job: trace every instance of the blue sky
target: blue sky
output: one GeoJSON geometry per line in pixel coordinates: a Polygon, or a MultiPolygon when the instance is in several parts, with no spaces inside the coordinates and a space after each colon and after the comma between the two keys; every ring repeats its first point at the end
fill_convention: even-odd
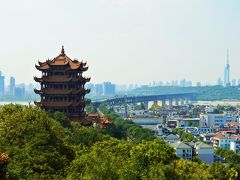
{"type": "Polygon", "coordinates": [[[230,54],[231,78],[240,79],[240,0],[234,0],[43,0],[39,1],[29,0],[10,0],[6,1],[0,0],[0,68],[7,77],[11,75],[15,76],[18,82],[33,82],[32,77],[41,74],[33,67],[38,60],[43,61],[58,55],[63,44],[69,57],[83,59],[88,62],[89,70],[85,76],[92,76],[92,82],[100,82],[108,80],[118,83],[146,83],[152,81],[167,81],[184,78],[196,81],[215,83],[218,77],[223,77],[223,72],[226,61],[226,49],[229,48],[230,54]]]}

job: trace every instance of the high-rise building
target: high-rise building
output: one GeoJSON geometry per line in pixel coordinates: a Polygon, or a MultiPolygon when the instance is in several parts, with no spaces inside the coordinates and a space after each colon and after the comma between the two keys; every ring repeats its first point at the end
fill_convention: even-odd
{"type": "Polygon", "coordinates": [[[220,77],[219,79],[218,77],[217,84],[219,86],[223,86],[223,82],[220,77]]]}
{"type": "Polygon", "coordinates": [[[236,86],[236,79],[232,79],[232,83],[231,84],[232,86],[236,86]]]}
{"type": "Polygon", "coordinates": [[[113,84],[110,82],[104,82],[103,85],[103,92],[104,96],[111,96],[115,95],[116,91],[116,89],[115,84],[113,84]]]}
{"type": "Polygon", "coordinates": [[[0,96],[4,96],[5,90],[4,92],[5,88],[5,76],[3,76],[1,70],[0,73],[0,96]]]}
{"type": "Polygon", "coordinates": [[[14,90],[14,96],[17,97],[25,97],[26,93],[25,92],[25,87],[21,86],[17,86],[19,87],[15,87],[14,90]]]}
{"type": "Polygon", "coordinates": [[[103,84],[95,84],[95,95],[98,96],[102,96],[103,94],[103,84]]]}
{"type": "Polygon", "coordinates": [[[196,86],[198,87],[201,87],[201,82],[196,82],[196,86]]]}
{"type": "Polygon", "coordinates": [[[182,87],[186,87],[186,80],[184,79],[180,81],[180,86],[182,87]]]}
{"type": "Polygon", "coordinates": [[[230,72],[229,57],[229,53],[227,48],[227,63],[224,70],[224,85],[226,86],[230,86],[230,72]]]}
{"type": "Polygon", "coordinates": [[[14,96],[15,82],[15,78],[14,77],[10,77],[10,95],[13,96],[14,96]]]}

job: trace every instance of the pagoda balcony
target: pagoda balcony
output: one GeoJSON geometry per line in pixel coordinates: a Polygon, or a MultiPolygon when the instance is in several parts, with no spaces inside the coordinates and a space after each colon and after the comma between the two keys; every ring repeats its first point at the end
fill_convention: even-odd
{"type": "Polygon", "coordinates": [[[67,102],[63,101],[59,102],[61,101],[53,102],[48,102],[42,101],[44,102],[40,102],[39,105],[43,107],[63,107],[78,106],[83,106],[87,103],[85,101],[73,102],[67,102]]]}
{"type": "Polygon", "coordinates": [[[41,94],[52,95],[62,95],[75,94],[79,94],[84,95],[90,92],[90,89],[67,89],[63,88],[65,89],[48,88],[45,88],[40,90],[34,89],[34,92],[37,94],[43,95],[41,94]]]}
{"type": "Polygon", "coordinates": [[[90,81],[91,79],[92,78],[87,78],[80,76],[76,77],[72,77],[67,75],[68,76],[64,75],[56,75],[58,76],[54,75],[56,76],[42,76],[41,78],[35,77],[34,76],[34,80],[37,82],[50,83],[57,83],[72,82],[81,82],[86,83],[90,81]]]}

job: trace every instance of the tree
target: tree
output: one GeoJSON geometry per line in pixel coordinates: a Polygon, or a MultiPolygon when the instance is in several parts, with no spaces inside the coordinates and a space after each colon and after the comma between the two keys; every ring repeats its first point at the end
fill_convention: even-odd
{"type": "Polygon", "coordinates": [[[67,179],[115,179],[119,179],[121,175],[122,169],[127,161],[129,157],[129,149],[131,148],[130,144],[123,141],[118,140],[111,138],[106,141],[98,142],[89,149],[82,150],[71,164],[68,173],[67,179]]]}
{"type": "Polygon", "coordinates": [[[32,179],[41,178],[50,178],[62,176],[65,174],[64,170],[73,158],[73,151],[67,144],[66,138],[69,136],[69,132],[60,125],[60,123],[51,118],[43,111],[31,107],[15,105],[6,105],[0,109],[0,135],[1,139],[0,143],[1,151],[6,152],[10,157],[8,162],[7,169],[10,178],[14,178],[16,177],[25,179],[31,177],[32,179]]]}
{"type": "Polygon", "coordinates": [[[214,163],[208,168],[210,173],[212,174],[212,178],[215,179],[223,180],[228,179],[237,179],[238,175],[237,171],[233,168],[232,169],[229,165],[225,166],[224,164],[216,163],[214,163]]]}

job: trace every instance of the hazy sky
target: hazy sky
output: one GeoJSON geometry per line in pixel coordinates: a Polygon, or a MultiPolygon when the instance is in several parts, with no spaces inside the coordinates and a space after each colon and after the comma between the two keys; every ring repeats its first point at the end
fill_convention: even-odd
{"type": "Polygon", "coordinates": [[[152,81],[169,81],[173,79],[189,79],[193,81],[198,81],[215,83],[218,77],[223,78],[223,72],[226,61],[226,49],[229,48],[230,58],[231,78],[240,79],[240,0],[234,0],[38,0],[0,0],[0,68],[8,79],[11,75],[16,77],[17,82],[33,82],[33,76],[39,74],[34,65],[38,60],[43,61],[57,56],[60,52],[61,45],[64,45],[67,55],[72,58],[82,59],[88,62],[89,70],[85,76],[91,76],[94,83],[108,80],[117,83],[146,83],[152,81]]]}

